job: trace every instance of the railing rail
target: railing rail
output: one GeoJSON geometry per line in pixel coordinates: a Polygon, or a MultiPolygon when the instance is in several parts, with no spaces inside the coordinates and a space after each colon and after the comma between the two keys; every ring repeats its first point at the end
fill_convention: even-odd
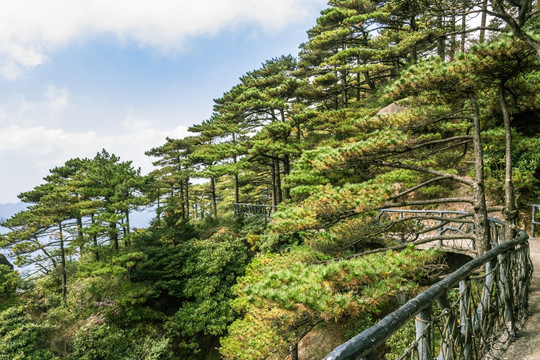
{"type": "Polygon", "coordinates": [[[263,215],[266,221],[270,220],[271,214],[277,210],[277,206],[273,205],[252,204],[244,203],[234,203],[234,208],[235,216],[239,217],[240,216],[244,216],[246,217],[258,215],[263,215]]]}
{"type": "MultiPolygon", "coordinates": [[[[385,343],[391,336],[410,322],[415,322],[416,334],[410,341],[410,346],[404,350],[398,359],[440,360],[473,359],[481,359],[495,352],[501,344],[508,342],[513,336],[518,322],[524,318],[528,304],[528,289],[532,273],[532,264],[529,257],[528,236],[523,230],[513,240],[503,243],[504,223],[499,220],[490,218],[494,244],[501,243],[484,254],[469,262],[453,273],[409,301],[397,310],[383,318],[378,324],[364,331],[332,351],[324,360],[355,360],[359,359],[374,360],[384,352],[385,343]]],[[[440,223],[432,228],[438,232],[464,230],[453,225],[468,217],[471,213],[442,211],[383,209],[379,215],[379,219],[386,213],[396,215],[404,220],[407,216],[413,219],[423,214],[440,223]],[[442,219],[446,215],[448,220],[442,219]]],[[[468,231],[475,232],[472,226],[468,231]]]]}
{"type": "MultiPolygon", "coordinates": [[[[476,247],[474,235],[475,232],[473,218],[473,213],[461,211],[435,210],[382,209],[377,214],[377,222],[382,224],[384,217],[393,217],[401,221],[405,221],[414,220],[414,231],[408,231],[407,233],[414,236],[413,239],[406,239],[406,232],[395,232],[393,235],[400,238],[401,242],[410,242],[416,240],[420,237],[426,238],[431,237],[438,240],[438,245],[447,249],[462,250],[471,254],[475,253],[476,247]],[[448,240],[444,240],[444,235],[453,234],[454,239],[448,240]]],[[[491,234],[491,246],[497,246],[504,238],[504,222],[498,219],[493,218],[489,218],[491,234]]],[[[392,220],[396,223],[396,219],[392,220]]]]}

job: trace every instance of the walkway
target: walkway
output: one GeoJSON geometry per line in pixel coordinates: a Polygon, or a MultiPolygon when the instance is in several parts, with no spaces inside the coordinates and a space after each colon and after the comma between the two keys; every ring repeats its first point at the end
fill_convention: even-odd
{"type": "Polygon", "coordinates": [[[529,302],[529,315],[523,329],[519,331],[517,339],[510,345],[508,349],[500,358],[504,360],[540,360],[540,238],[530,238],[530,256],[533,263],[534,269],[533,277],[531,282],[529,302]]]}

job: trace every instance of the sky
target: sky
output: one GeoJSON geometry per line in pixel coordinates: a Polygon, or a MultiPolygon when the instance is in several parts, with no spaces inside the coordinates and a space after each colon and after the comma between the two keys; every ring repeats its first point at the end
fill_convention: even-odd
{"type": "Polygon", "coordinates": [[[152,159],[144,155],[145,151],[164,143],[166,137],[180,138],[186,135],[188,127],[209,118],[212,111],[213,100],[236,85],[240,76],[261,66],[266,60],[286,54],[297,55],[299,45],[307,40],[306,31],[315,25],[317,17],[326,6],[327,0],[78,0],[1,0],[0,8],[0,203],[16,203],[18,194],[39,185],[51,169],[74,157],[92,157],[103,148],[117,155],[124,161],[130,160],[145,173],[152,169],[152,159]]]}

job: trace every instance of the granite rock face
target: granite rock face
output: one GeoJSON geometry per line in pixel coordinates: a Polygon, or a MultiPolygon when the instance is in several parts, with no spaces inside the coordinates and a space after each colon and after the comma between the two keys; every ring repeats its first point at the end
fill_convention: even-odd
{"type": "Polygon", "coordinates": [[[402,106],[395,103],[391,103],[391,104],[381,109],[377,114],[378,115],[386,115],[404,112],[405,110],[406,112],[407,108],[402,106]]]}

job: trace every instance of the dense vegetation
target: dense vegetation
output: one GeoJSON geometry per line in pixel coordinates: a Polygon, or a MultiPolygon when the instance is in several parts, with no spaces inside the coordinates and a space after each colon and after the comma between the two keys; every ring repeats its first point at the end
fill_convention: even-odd
{"type": "Polygon", "coordinates": [[[485,0],[480,3],[466,0],[421,1],[417,0],[331,0],[295,56],[277,56],[239,78],[239,83],[215,101],[213,116],[189,128],[193,135],[182,139],[171,139],[146,153],[155,158],[156,170],[147,175],[104,150],[91,159],[72,159],[51,171],[42,184],[18,196],[29,207],[1,223],[10,231],[0,239],[2,247],[13,252],[19,272],[0,264],[0,359],[278,359],[321,358],[329,348],[320,345],[339,343],[395,308],[397,294],[414,295],[429,279],[429,265],[440,261],[440,252],[416,250],[414,246],[388,248],[397,244],[388,231],[412,235],[417,229],[410,222],[377,223],[377,210],[389,207],[458,209],[472,211],[479,253],[490,247],[488,212],[513,225],[527,202],[538,202],[540,171],[540,90],[540,3],[530,0],[485,0]],[[233,203],[271,204],[279,207],[268,225],[263,217],[234,217],[233,203]],[[146,229],[133,229],[129,222],[132,212],[154,208],[156,217],[146,229]],[[309,336],[326,339],[298,345],[309,336]]]}

